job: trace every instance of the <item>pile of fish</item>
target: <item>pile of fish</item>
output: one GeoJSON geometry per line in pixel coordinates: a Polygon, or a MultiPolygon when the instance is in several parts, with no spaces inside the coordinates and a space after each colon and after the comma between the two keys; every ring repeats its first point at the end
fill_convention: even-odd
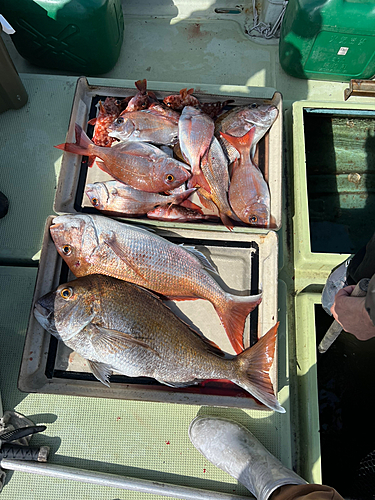
{"type": "Polygon", "coordinates": [[[243,333],[246,317],[261,301],[262,295],[240,296],[225,292],[214,278],[216,271],[204,255],[192,247],[177,245],[145,229],[99,215],[77,214],[54,217],[50,233],[58,252],[78,279],[61,285],[56,290],[39,299],[34,310],[35,316],[42,326],[87,360],[94,376],[107,386],[113,371],[132,377],[147,376],[174,387],[182,387],[210,379],[227,379],[246,390],[271,409],[281,412],[285,411],[277,401],[269,374],[274,359],[277,330],[277,324],[252,347],[244,350],[243,333]],[[206,299],[214,306],[237,356],[222,352],[214,343],[195,331],[179,318],[162,302],[161,298],[183,300],[206,299]]]}
{"type": "Polygon", "coordinates": [[[226,110],[231,100],[202,104],[193,94],[193,89],[182,89],[178,95],[170,95],[159,101],[154,93],[147,90],[147,80],[140,80],[135,83],[138,91],[135,96],[120,101],[111,96],[99,103],[98,115],[88,123],[95,126],[92,141],[79,125],[75,125],[76,142],[60,144],[55,147],[65,151],[89,157],[89,167],[94,163],[111,177],[111,181],[87,184],[86,193],[92,205],[104,214],[116,216],[145,216],[161,220],[191,221],[219,217],[225,226],[232,230],[234,225],[248,225],[258,227],[270,227],[270,191],[264,176],[254,161],[256,146],[277,119],[278,111],[275,106],[255,103],[226,110]],[[190,198],[195,192],[200,203],[194,203],[190,198]]]}
{"type": "MultiPolygon", "coordinates": [[[[108,387],[112,371],[131,377],[147,376],[173,387],[182,387],[214,379],[226,379],[243,388],[272,410],[284,412],[277,400],[269,373],[273,364],[277,334],[277,324],[252,347],[244,350],[243,334],[247,317],[261,303],[262,295],[238,295],[226,292],[215,278],[217,271],[203,254],[193,247],[175,244],[151,231],[101,215],[75,214],[55,217],[50,228],[51,237],[59,254],[77,279],[63,284],[37,301],[33,314],[44,328],[86,359],[94,376],[108,387]],[[177,300],[203,299],[210,302],[218,315],[236,355],[225,353],[214,343],[185,323],[166,306],[162,299],[177,300]]],[[[99,104],[98,115],[88,123],[94,127],[92,140],[79,125],[75,125],[76,142],[57,145],[59,149],[89,158],[89,167],[96,165],[113,179],[86,185],[86,194],[95,208],[109,216],[145,216],[161,220],[205,220],[219,217],[230,230],[235,223],[269,228],[270,218],[270,195],[267,183],[254,161],[255,147],[277,118],[278,112],[276,106],[255,104],[224,110],[231,101],[201,103],[193,94],[193,89],[182,89],[178,95],[169,95],[161,102],[147,87],[146,79],[135,82],[137,95],[121,100],[109,96],[99,104]],[[200,205],[189,199],[196,194],[200,205]]]]}

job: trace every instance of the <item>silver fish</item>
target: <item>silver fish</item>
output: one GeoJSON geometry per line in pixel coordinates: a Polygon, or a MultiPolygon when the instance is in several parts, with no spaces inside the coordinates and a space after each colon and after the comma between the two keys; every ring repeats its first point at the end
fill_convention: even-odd
{"type": "Polygon", "coordinates": [[[60,285],[56,291],[42,297],[37,304],[38,318],[42,318],[42,326],[48,328],[49,323],[66,345],[88,360],[90,368],[97,379],[107,386],[113,371],[131,377],[152,377],[164,384],[174,387],[182,387],[195,384],[208,379],[227,379],[243,388],[271,409],[283,413],[284,409],[276,399],[269,373],[274,358],[277,329],[277,324],[253,346],[237,356],[226,355],[211,342],[198,334],[182,321],[152,293],[135,285],[103,275],[92,275],[60,285]]]}
{"type": "Polygon", "coordinates": [[[227,133],[235,137],[242,137],[255,125],[256,127],[250,154],[252,159],[254,158],[255,150],[258,143],[263,137],[273,124],[278,116],[278,109],[273,105],[258,105],[256,102],[245,106],[236,107],[219,117],[215,123],[215,134],[227,155],[231,164],[237,158],[239,158],[239,154],[234,147],[227,142],[220,134],[220,132],[227,133]]]}
{"type": "Polygon", "coordinates": [[[120,216],[123,215],[143,215],[158,206],[163,206],[173,204],[177,205],[187,199],[195,190],[195,188],[185,190],[181,193],[172,194],[168,196],[157,193],[150,193],[139,190],[118,181],[109,181],[105,182],[98,182],[91,184],[87,184],[85,191],[93,206],[98,210],[107,214],[120,216]]]}

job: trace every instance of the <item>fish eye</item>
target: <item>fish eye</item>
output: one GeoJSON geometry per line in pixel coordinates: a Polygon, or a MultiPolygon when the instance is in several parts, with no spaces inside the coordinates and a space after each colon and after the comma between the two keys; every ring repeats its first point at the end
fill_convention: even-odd
{"type": "Polygon", "coordinates": [[[72,249],[70,245],[65,245],[62,247],[62,251],[64,255],[69,256],[71,253],[72,249]]]}
{"type": "Polygon", "coordinates": [[[98,199],[94,197],[91,201],[92,203],[95,207],[99,205],[99,203],[98,199]]]}
{"type": "Polygon", "coordinates": [[[117,124],[122,124],[124,122],[124,118],[120,116],[120,117],[117,118],[116,121],[117,124]]]}
{"type": "Polygon", "coordinates": [[[61,297],[66,300],[70,299],[72,297],[73,293],[73,292],[72,288],[68,287],[67,288],[63,288],[60,293],[61,297]]]}
{"type": "Polygon", "coordinates": [[[175,178],[172,174],[168,174],[166,177],[167,182],[172,182],[176,179],[175,178]]]}
{"type": "Polygon", "coordinates": [[[258,217],[255,215],[251,215],[249,218],[249,222],[253,224],[256,224],[254,223],[258,222],[258,217]]]}
{"type": "Polygon", "coordinates": [[[251,105],[251,109],[252,108],[254,109],[258,107],[258,104],[256,103],[252,103],[251,105]]]}

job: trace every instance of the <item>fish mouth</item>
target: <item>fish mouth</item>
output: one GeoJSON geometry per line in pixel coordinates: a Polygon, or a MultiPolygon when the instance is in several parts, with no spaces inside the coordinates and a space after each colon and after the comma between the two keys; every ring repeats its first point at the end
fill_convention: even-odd
{"type": "Polygon", "coordinates": [[[38,311],[39,313],[44,315],[46,317],[53,317],[54,313],[54,308],[55,294],[56,293],[52,292],[43,296],[36,302],[35,307],[38,311]]]}
{"type": "Polygon", "coordinates": [[[51,292],[44,296],[36,302],[34,309],[34,315],[37,320],[44,329],[59,339],[61,338],[58,333],[56,327],[55,323],[54,310],[54,305],[55,293],[51,292]]]}

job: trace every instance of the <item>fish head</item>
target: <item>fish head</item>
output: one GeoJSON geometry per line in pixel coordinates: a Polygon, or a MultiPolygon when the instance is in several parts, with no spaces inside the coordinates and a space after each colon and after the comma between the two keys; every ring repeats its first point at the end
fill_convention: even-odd
{"type": "Polygon", "coordinates": [[[93,284],[93,279],[90,275],[67,283],[61,284],[56,290],[45,295],[38,300],[35,306],[34,315],[41,325],[48,331],[63,341],[69,340],[76,335],[92,321],[98,313],[100,309],[100,298],[98,289],[93,284]]]}
{"type": "Polygon", "coordinates": [[[259,227],[269,227],[270,218],[269,207],[265,204],[261,202],[255,202],[248,206],[247,206],[242,215],[241,219],[245,222],[252,226],[259,227]]]}
{"type": "Polygon", "coordinates": [[[66,215],[55,217],[53,223],[50,227],[50,233],[58,253],[65,261],[75,276],[81,276],[86,274],[90,265],[88,259],[99,243],[94,223],[91,216],[84,214],[77,214],[75,215],[66,215]]]}
{"type": "Polygon", "coordinates": [[[130,100],[127,106],[126,111],[127,112],[140,111],[138,110],[146,109],[148,106],[149,99],[147,94],[143,94],[139,92],[139,93],[130,100]]]}
{"type": "Polygon", "coordinates": [[[117,139],[124,140],[130,136],[134,132],[136,128],[134,124],[130,118],[126,116],[126,113],[122,112],[118,118],[111,123],[108,127],[108,135],[117,139]]]}
{"type": "Polygon", "coordinates": [[[117,99],[114,97],[107,97],[102,105],[102,113],[106,115],[113,115],[118,116],[120,111],[119,105],[117,99]]]}
{"type": "Polygon", "coordinates": [[[177,110],[181,109],[182,99],[180,95],[168,95],[170,96],[166,96],[163,100],[163,103],[167,106],[175,110],[177,110]]]}
{"type": "Polygon", "coordinates": [[[96,209],[101,210],[105,210],[108,206],[110,199],[110,194],[107,188],[105,183],[97,182],[98,183],[88,184],[87,183],[85,191],[91,203],[96,209]]]}
{"type": "Polygon", "coordinates": [[[191,176],[190,172],[183,166],[182,162],[178,162],[178,161],[165,155],[166,156],[160,156],[156,162],[155,161],[154,171],[157,177],[163,185],[163,188],[161,188],[160,192],[170,191],[180,186],[188,180],[191,176]],[[159,167],[159,173],[157,172],[159,167]]]}
{"type": "Polygon", "coordinates": [[[278,109],[273,105],[264,104],[260,105],[256,103],[252,103],[244,108],[239,114],[239,118],[243,119],[246,122],[250,125],[254,125],[259,128],[263,128],[268,129],[273,124],[276,119],[278,115],[278,109]]]}

